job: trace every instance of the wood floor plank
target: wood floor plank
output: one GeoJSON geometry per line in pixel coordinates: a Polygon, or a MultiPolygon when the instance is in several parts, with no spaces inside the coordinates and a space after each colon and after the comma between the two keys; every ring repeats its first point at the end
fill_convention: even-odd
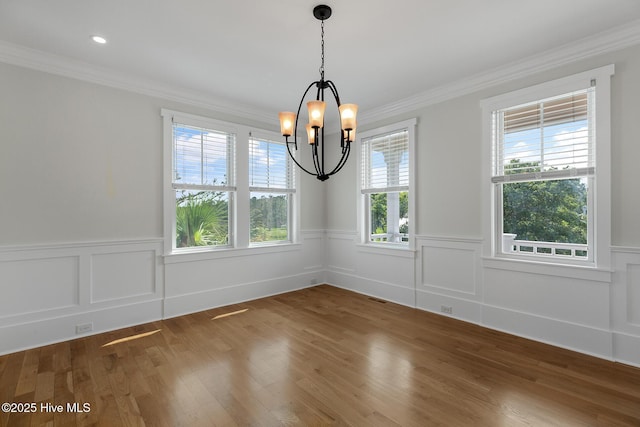
{"type": "Polygon", "coordinates": [[[519,426],[640,426],[640,369],[606,361],[325,285],[146,324],[0,357],[0,401],[65,405],[63,412],[0,413],[0,427],[29,426],[246,426],[404,426],[519,426]],[[68,412],[66,404],[90,404],[89,412],[68,412]]]}
{"type": "MultiPolygon", "coordinates": [[[[2,361],[0,365],[3,369],[0,373],[0,403],[10,403],[14,402],[16,388],[20,375],[20,368],[22,365],[26,352],[19,352],[1,357],[2,361]]],[[[9,418],[12,412],[6,411],[0,411],[0,426],[4,427],[8,427],[9,418]]]]}

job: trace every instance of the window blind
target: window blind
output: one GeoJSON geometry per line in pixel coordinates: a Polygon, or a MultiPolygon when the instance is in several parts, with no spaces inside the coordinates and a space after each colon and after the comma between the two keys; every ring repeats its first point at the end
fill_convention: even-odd
{"type": "Polygon", "coordinates": [[[235,135],[228,133],[176,123],[173,123],[173,129],[174,141],[173,187],[183,189],[213,189],[231,191],[235,190],[235,177],[233,168],[235,148],[235,135]]]}
{"type": "Polygon", "coordinates": [[[293,176],[293,172],[287,152],[287,149],[284,143],[251,137],[249,140],[249,184],[251,191],[275,192],[295,192],[293,176]]]}
{"type": "Polygon", "coordinates": [[[594,108],[594,87],[556,97],[493,112],[494,160],[492,182],[525,181],[591,175],[595,173],[593,120],[594,108]]]}
{"type": "Polygon", "coordinates": [[[408,130],[402,130],[387,134],[373,137],[362,140],[362,157],[361,161],[362,193],[369,193],[403,191],[407,191],[409,187],[409,165],[408,161],[409,149],[408,130]]]}

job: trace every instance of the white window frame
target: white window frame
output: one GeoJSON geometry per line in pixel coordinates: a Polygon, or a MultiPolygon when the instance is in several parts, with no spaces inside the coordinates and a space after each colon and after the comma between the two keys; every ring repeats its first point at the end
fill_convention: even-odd
{"type": "Polygon", "coordinates": [[[611,77],[614,73],[614,65],[609,65],[486,99],[481,102],[483,114],[483,151],[485,155],[483,163],[483,195],[485,193],[483,210],[484,248],[485,259],[489,261],[515,261],[534,264],[538,263],[597,268],[606,270],[610,267],[611,215],[611,130],[610,107],[611,77]],[[546,255],[516,254],[502,250],[502,201],[496,188],[500,183],[492,183],[493,142],[492,116],[494,111],[505,109],[589,88],[595,84],[595,108],[596,112],[593,124],[595,128],[595,177],[590,180],[589,192],[594,199],[590,207],[589,249],[592,253],[588,260],[571,259],[546,255]]]}
{"type": "MultiPolygon", "coordinates": [[[[163,123],[163,222],[165,262],[176,262],[240,255],[246,251],[256,252],[286,250],[292,249],[299,244],[299,203],[295,193],[291,198],[288,215],[289,227],[289,241],[266,242],[256,246],[250,243],[250,224],[249,145],[250,135],[258,136],[276,142],[283,137],[277,133],[236,123],[232,123],[167,109],[161,109],[163,123]],[[229,244],[225,246],[208,246],[176,249],[175,245],[176,235],[176,201],[172,183],[173,169],[173,121],[186,125],[215,130],[235,134],[235,192],[233,200],[229,200],[230,205],[230,227],[229,244]]],[[[294,174],[293,183],[294,192],[299,186],[299,174],[294,174]]]]}
{"type": "Polygon", "coordinates": [[[415,215],[416,196],[415,195],[415,161],[416,133],[417,119],[413,118],[396,123],[362,132],[358,134],[356,147],[357,169],[358,207],[357,205],[358,239],[359,244],[368,248],[414,250],[416,230],[415,229],[417,223],[415,215]],[[369,240],[370,218],[370,210],[367,202],[369,194],[363,193],[362,166],[362,158],[363,152],[362,145],[362,141],[375,137],[390,134],[402,131],[407,131],[409,156],[408,162],[409,170],[408,205],[409,230],[407,243],[379,242],[373,242],[369,240]]]}

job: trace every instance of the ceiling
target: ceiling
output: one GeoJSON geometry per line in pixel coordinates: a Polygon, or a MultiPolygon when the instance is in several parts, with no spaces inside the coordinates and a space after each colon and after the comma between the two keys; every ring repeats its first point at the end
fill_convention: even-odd
{"type": "MultiPolygon", "coordinates": [[[[263,111],[275,118],[277,111],[295,109],[304,90],[311,81],[318,79],[320,60],[320,22],[313,17],[312,10],[321,0],[282,0],[274,1],[244,0],[223,1],[209,0],[108,0],[0,0],[0,49],[26,52],[87,69],[93,73],[116,76],[184,95],[185,99],[210,99],[213,103],[263,111]],[[104,36],[108,41],[105,45],[94,44],[89,37],[95,34],[104,36]]],[[[361,113],[497,69],[617,28],[640,27],[640,0],[393,0],[327,0],[334,13],[325,23],[326,78],[334,81],[340,91],[341,101],[359,103],[361,113]]]]}

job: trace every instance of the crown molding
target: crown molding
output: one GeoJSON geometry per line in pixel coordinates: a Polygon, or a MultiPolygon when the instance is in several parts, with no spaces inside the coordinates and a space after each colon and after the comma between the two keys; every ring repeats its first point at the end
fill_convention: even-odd
{"type": "MultiPolygon", "coordinates": [[[[640,19],[630,23],[559,47],[461,80],[440,86],[359,114],[360,124],[370,123],[409,112],[497,85],[598,55],[623,49],[640,43],[640,19]]],[[[173,101],[267,124],[274,122],[271,112],[249,105],[241,105],[236,102],[218,99],[156,81],[152,81],[64,57],[25,47],[0,40],[0,62],[24,67],[163,99],[173,101]]]]}
{"type": "Polygon", "coordinates": [[[14,44],[0,40],[0,62],[23,67],[119,89],[153,97],[185,104],[264,123],[273,122],[273,114],[249,105],[242,105],[236,102],[216,99],[212,96],[207,96],[163,83],[137,77],[110,69],[96,66],[80,61],[14,44]]]}
{"type": "Polygon", "coordinates": [[[475,92],[507,82],[532,75],[595,56],[620,50],[640,43],[640,19],[626,25],[614,28],[533,56],[454,82],[440,86],[374,109],[359,114],[359,120],[362,124],[374,122],[402,114],[475,92]]]}

